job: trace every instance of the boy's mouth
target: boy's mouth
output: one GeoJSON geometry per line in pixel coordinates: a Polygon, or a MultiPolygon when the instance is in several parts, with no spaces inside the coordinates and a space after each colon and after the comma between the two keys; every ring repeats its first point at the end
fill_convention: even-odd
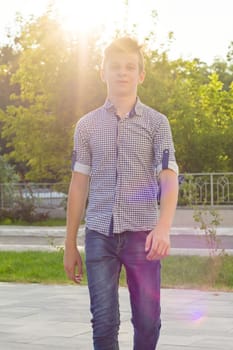
{"type": "Polygon", "coordinates": [[[128,83],[128,81],[124,80],[117,80],[117,83],[124,84],[128,83]]]}

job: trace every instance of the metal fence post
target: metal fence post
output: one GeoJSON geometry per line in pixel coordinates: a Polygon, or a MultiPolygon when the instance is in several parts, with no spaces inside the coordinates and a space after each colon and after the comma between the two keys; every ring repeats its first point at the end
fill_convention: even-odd
{"type": "Polygon", "coordinates": [[[214,206],[214,188],[213,179],[213,175],[211,172],[210,177],[210,189],[211,193],[210,191],[211,206],[214,206]]]}

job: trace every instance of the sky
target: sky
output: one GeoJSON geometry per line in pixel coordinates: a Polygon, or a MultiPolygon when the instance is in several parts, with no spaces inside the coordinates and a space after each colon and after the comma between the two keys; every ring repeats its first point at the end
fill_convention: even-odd
{"type": "MultiPolygon", "coordinates": [[[[212,0],[98,0],[54,0],[55,6],[66,29],[71,31],[80,30],[84,33],[92,30],[104,23],[106,27],[105,34],[110,33],[113,28],[113,24],[118,24],[118,26],[126,26],[131,31],[133,24],[137,24],[136,35],[142,40],[148,32],[152,31],[157,33],[156,38],[158,45],[167,41],[167,36],[169,32],[174,32],[174,40],[171,45],[170,50],[170,58],[176,58],[181,57],[186,59],[199,58],[210,65],[215,58],[226,59],[229,44],[233,39],[233,0],[222,0],[217,2],[212,0]],[[156,25],[151,18],[151,14],[152,10],[156,10],[157,14],[156,25]],[[126,12],[126,2],[128,2],[127,13],[126,12]]],[[[6,35],[6,27],[14,29],[15,17],[15,12],[20,12],[25,18],[32,14],[36,16],[42,14],[46,9],[50,0],[6,0],[1,7],[0,16],[0,43],[4,42],[6,35]]]]}

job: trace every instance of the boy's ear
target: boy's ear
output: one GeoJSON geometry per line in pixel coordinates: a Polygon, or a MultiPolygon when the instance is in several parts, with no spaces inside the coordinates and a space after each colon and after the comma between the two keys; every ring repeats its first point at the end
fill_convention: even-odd
{"type": "Polygon", "coordinates": [[[142,84],[145,78],[145,71],[141,71],[143,72],[140,72],[138,82],[140,84],[142,84]]]}

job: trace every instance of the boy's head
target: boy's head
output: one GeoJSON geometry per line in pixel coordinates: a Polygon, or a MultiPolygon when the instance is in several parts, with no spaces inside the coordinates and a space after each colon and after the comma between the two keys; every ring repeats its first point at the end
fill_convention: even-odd
{"type": "Polygon", "coordinates": [[[108,61],[116,54],[122,53],[129,54],[134,53],[132,54],[137,54],[138,58],[139,66],[139,71],[140,73],[144,71],[144,60],[142,50],[142,46],[139,45],[137,41],[129,37],[123,37],[116,39],[109,45],[109,47],[108,45],[104,51],[104,55],[102,63],[102,68],[103,70],[105,66],[108,61]]]}

